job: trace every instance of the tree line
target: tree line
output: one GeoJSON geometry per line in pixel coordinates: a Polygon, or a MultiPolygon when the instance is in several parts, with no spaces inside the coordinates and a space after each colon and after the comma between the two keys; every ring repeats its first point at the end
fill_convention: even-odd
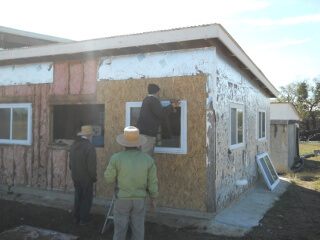
{"type": "Polygon", "coordinates": [[[280,93],[278,97],[275,101],[278,102],[289,102],[293,103],[299,113],[302,120],[301,125],[300,123],[300,128],[304,130],[320,132],[320,76],[313,79],[306,79],[298,81],[293,82],[285,86],[280,87],[280,93]]]}

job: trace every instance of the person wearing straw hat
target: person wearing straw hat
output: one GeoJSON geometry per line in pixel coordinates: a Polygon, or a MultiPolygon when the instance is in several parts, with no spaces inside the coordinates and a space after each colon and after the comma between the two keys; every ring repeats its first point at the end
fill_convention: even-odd
{"type": "Polygon", "coordinates": [[[139,134],[139,129],[132,126],[124,128],[124,133],[117,136],[116,141],[121,145],[125,147],[125,150],[115,154],[111,158],[104,175],[104,177],[107,183],[116,183],[116,199],[114,207],[114,240],[125,240],[127,231],[130,221],[132,236],[131,240],[140,240],[144,239],[144,226],[146,199],[149,193],[150,200],[150,210],[155,211],[157,204],[156,200],[158,196],[158,182],[155,163],[153,159],[147,154],[140,151],[139,147],[147,142],[147,138],[139,134]]]}
{"type": "Polygon", "coordinates": [[[93,127],[89,125],[81,126],[81,131],[77,135],[79,136],[71,146],[70,149],[70,157],[69,166],[71,170],[72,174],[72,178],[74,183],[75,194],[74,199],[74,223],[82,225],[80,226],[91,225],[93,222],[89,215],[92,204],[93,194],[93,184],[97,181],[96,164],[97,166],[96,156],[96,152],[95,147],[91,144],[91,140],[93,131],[93,127]]]}
{"type": "Polygon", "coordinates": [[[172,100],[167,107],[163,107],[160,101],[159,92],[160,94],[160,89],[158,85],[154,84],[148,84],[148,96],[143,100],[140,112],[140,115],[137,124],[138,129],[139,129],[141,134],[147,138],[147,142],[141,146],[141,150],[153,157],[156,137],[157,133],[158,135],[160,125],[163,118],[168,114],[172,112],[175,112],[175,108],[180,106],[180,103],[176,100],[172,100]]]}

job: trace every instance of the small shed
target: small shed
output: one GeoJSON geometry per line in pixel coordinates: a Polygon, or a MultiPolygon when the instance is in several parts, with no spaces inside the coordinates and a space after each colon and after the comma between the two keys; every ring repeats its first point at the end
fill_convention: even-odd
{"type": "Polygon", "coordinates": [[[275,102],[271,102],[270,109],[270,151],[270,155],[273,162],[275,168],[277,172],[282,173],[286,172],[292,168],[296,160],[299,156],[299,128],[300,116],[297,110],[293,104],[289,102],[281,103],[275,102]]]}
{"type": "Polygon", "coordinates": [[[269,150],[270,121],[269,98],[275,97],[279,93],[236,42],[220,24],[201,26],[113,37],[68,43],[0,51],[0,119],[5,120],[6,125],[0,124],[0,162],[1,182],[12,182],[22,186],[69,193],[74,190],[68,167],[69,145],[83,124],[95,125],[95,137],[93,141],[96,146],[98,158],[98,179],[95,189],[95,198],[111,199],[114,189],[104,182],[103,174],[111,156],[123,148],[115,141],[116,136],[123,132],[124,126],[134,124],[137,118],[142,99],[147,95],[147,87],[149,83],[158,84],[162,91],[161,102],[165,106],[171,97],[181,100],[181,107],[175,116],[171,116],[164,120],[158,135],[156,153],[154,157],[158,171],[160,195],[158,200],[160,207],[166,207],[213,213],[217,212],[228,206],[245,192],[257,181],[259,175],[255,155],[269,150]],[[238,180],[247,180],[248,185],[240,185],[238,180]]]}

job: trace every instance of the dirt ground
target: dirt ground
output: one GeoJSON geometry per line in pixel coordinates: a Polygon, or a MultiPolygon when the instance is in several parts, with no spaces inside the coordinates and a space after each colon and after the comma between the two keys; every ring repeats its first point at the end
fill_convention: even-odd
{"type": "MultiPolygon", "coordinates": [[[[302,173],[289,175],[292,183],[287,190],[276,203],[273,208],[268,211],[258,227],[253,228],[251,232],[240,238],[230,238],[199,233],[189,229],[180,229],[172,228],[151,223],[146,223],[146,229],[145,240],[163,240],[167,239],[184,240],[235,239],[311,239],[320,239],[320,190],[314,190],[314,182],[320,182],[320,157],[315,160],[307,160],[304,169],[302,173]]],[[[62,210],[11,201],[0,200],[0,232],[14,228],[21,225],[27,225],[79,236],[81,240],[89,240],[112,239],[113,232],[112,230],[101,236],[101,231],[104,218],[102,215],[94,215],[94,225],[89,227],[83,227],[73,224],[73,220],[72,213],[62,210]]],[[[130,231],[127,238],[130,239],[130,231]]]]}
{"type": "MultiPolygon", "coordinates": [[[[273,208],[268,211],[258,227],[255,227],[249,234],[239,239],[319,239],[320,235],[320,193],[316,191],[305,189],[293,183],[273,208]]],[[[89,240],[112,239],[113,234],[112,230],[102,236],[101,231],[103,220],[103,216],[99,215],[94,216],[94,225],[89,227],[80,227],[72,223],[72,213],[67,211],[33,205],[0,200],[0,216],[0,232],[22,225],[28,225],[52,230],[79,236],[84,240],[89,240]]],[[[170,228],[151,223],[146,223],[146,234],[145,239],[156,240],[172,239],[179,240],[189,240],[193,239],[197,240],[220,239],[236,239],[197,233],[191,230],[170,228]]]]}

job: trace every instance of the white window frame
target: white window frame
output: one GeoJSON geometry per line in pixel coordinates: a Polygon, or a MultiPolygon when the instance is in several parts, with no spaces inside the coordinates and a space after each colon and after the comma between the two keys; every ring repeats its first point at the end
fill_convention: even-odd
{"type": "Polygon", "coordinates": [[[277,186],[280,181],[279,177],[269,156],[267,152],[262,152],[264,153],[259,154],[256,156],[256,160],[258,164],[260,170],[267,185],[270,190],[272,190],[277,186]]]}
{"type": "MultiPolygon", "coordinates": [[[[187,154],[187,101],[183,100],[180,101],[181,113],[181,123],[180,128],[181,136],[181,143],[180,141],[181,147],[179,148],[159,147],[155,147],[155,152],[158,153],[180,154],[187,154]]],[[[126,105],[126,121],[125,123],[126,127],[130,125],[130,108],[133,107],[141,107],[142,103],[143,102],[127,102],[126,105]]],[[[168,101],[161,101],[162,106],[167,106],[171,103],[168,101]]]]}
{"type": "MultiPolygon", "coordinates": [[[[231,103],[230,102],[229,113],[229,145],[230,149],[234,149],[236,148],[243,147],[245,144],[245,115],[244,106],[243,104],[231,103]],[[236,131],[237,142],[236,144],[232,144],[232,109],[241,109],[243,114],[242,121],[242,125],[243,129],[242,131],[243,137],[243,141],[242,143],[238,143],[238,136],[237,132],[239,131],[237,129],[236,131]]],[[[237,128],[238,129],[238,113],[237,115],[236,126],[237,128]]]]}
{"type": "Polygon", "coordinates": [[[0,108],[7,108],[11,109],[10,112],[11,116],[10,129],[10,139],[0,139],[0,144],[8,144],[27,145],[31,145],[32,141],[32,104],[30,103],[15,103],[13,104],[0,104],[0,108]],[[12,137],[12,109],[15,108],[27,108],[28,113],[27,134],[27,139],[25,140],[13,140],[12,137]]]}
{"type": "Polygon", "coordinates": [[[259,109],[257,115],[257,139],[260,141],[264,141],[268,138],[266,138],[267,134],[266,126],[267,128],[266,119],[266,110],[264,109],[259,109]],[[265,130],[265,136],[261,137],[260,136],[260,131],[262,134],[262,129],[261,130],[260,126],[262,127],[262,124],[260,123],[260,119],[259,117],[260,113],[264,113],[265,119],[264,118],[265,122],[264,126],[265,130]]]}

